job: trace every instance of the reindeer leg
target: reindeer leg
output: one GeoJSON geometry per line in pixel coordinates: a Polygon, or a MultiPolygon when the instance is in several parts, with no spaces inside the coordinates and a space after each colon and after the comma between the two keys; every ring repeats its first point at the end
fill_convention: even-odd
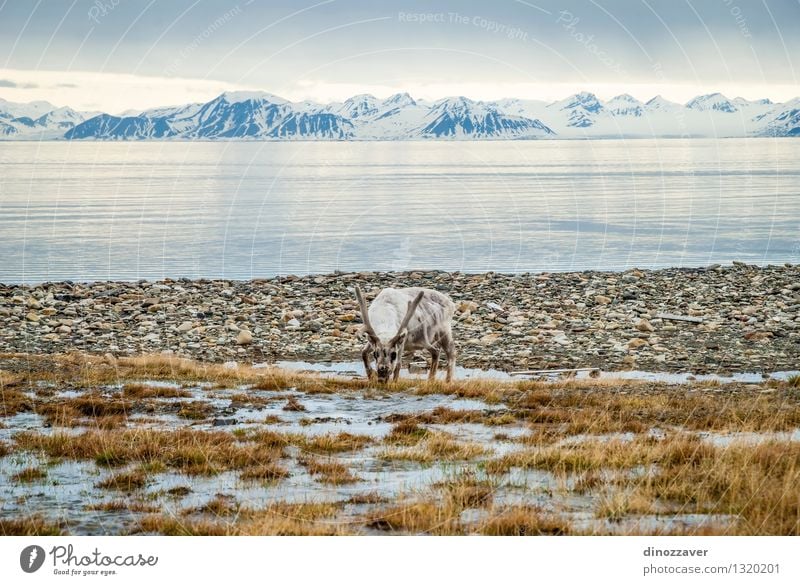
{"type": "Polygon", "coordinates": [[[402,365],[402,361],[403,351],[398,352],[397,362],[394,369],[393,374],[393,381],[396,382],[398,381],[402,365]]]}
{"type": "Polygon", "coordinates": [[[361,354],[362,358],[365,368],[367,378],[371,380],[375,375],[375,373],[371,366],[370,360],[369,356],[371,351],[371,346],[368,342],[362,350],[361,354]]]}
{"type": "Polygon", "coordinates": [[[431,345],[428,349],[431,355],[431,363],[428,376],[428,380],[434,380],[438,369],[440,352],[439,348],[431,345]]]}
{"type": "Polygon", "coordinates": [[[449,330],[443,341],[443,346],[447,359],[447,367],[446,382],[451,382],[454,374],[456,359],[456,349],[452,334],[449,330]]]}

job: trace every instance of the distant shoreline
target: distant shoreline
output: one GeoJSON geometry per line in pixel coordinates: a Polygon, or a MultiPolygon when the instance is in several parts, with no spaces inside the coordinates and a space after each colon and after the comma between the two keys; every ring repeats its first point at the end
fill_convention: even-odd
{"type": "Polygon", "coordinates": [[[591,271],[510,275],[493,273],[471,274],[442,272],[358,273],[279,277],[244,281],[179,279],[150,282],[43,283],[35,286],[0,284],[0,352],[59,353],[74,350],[95,354],[132,355],[165,351],[204,361],[254,363],[298,359],[314,362],[357,360],[362,342],[355,337],[361,322],[352,290],[357,283],[371,296],[384,286],[425,286],[447,292],[459,307],[454,327],[459,353],[459,366],[507,370],[581,367],[700,373],[767,372],[796,369],[800,346],[800,265],[758,267],[739,263],[732,266],[608,272],[591,271]]]}

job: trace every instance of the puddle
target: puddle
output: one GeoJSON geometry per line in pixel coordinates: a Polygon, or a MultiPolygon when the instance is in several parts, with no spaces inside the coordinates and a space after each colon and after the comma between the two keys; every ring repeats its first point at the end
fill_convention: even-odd
{"type": "MultiPolygon", "coordinates": [[[[723,384],[735,382],[757,384],[771,379],[784,381],[794,375],[800,374],[800,370],[782,371],[767,374],[755,373],[737,373],[729,375],[660,372],[634,371],[610,371],[594,370],[594,379],[613,379],[661,382],[669,384],[687,384],[694,381],[705,382],[717,382],[723,384]]],[[[345,362],[313,363],[301,361],[278,361],[273,365],[284,369],[340,376],[365,376],[363,362],[345,362]]],[[[457,366],[454,373],[455,379],[497,379],[501,380],[518,379],[535,379],[556,380],[563,379],[563,373],[515,374],[493,369],[486,370],[460,367],[457,366]]],[[[407,367],[402,370],[401,377],[426,379],[427,371],[412,367],[410,372],[407,367]]],[[[592,371],[576,371],[574,378],[580,380],[592,379],[592,371]]],[[[270,364],[257,364],[253,367],[266,367],[270,364]]],[[[443,377],[440,366],[439,378],[443,377]]]]}
{"type": "MultiPolygon", "coordinates": [[[[133,529],[144,512],[90,509],[113,501],[136,502],[177,518],[202,506],[220,494],[233,496],[238,505],[260,509],[272,503],[345,502],[356,496],[379,495],[390,503],[406,498],[437,493],[437,484],[467,474],[486,480],[485,461],[527,447],[517,440],[531,431],[524,424],[489,425],[478,422],[423,424],[425,428],[450,434],[459,441],[480,444],[490,452],[468,461],[422,463],[381,458],[386,446],[379,442],[393,427],[387,416],[423,414],[440,407],[483,414],[507,410],[507,406],[447,395],[382,394],[374,390],[312,395],[293,389],[282,391],[258,390],[247,387],[220,389],[204,383],[188,386],[143,380],[146,385],[187,390],[191,397],[150,398],[146,404],[155,405],[154,412],[135,411],[120,428],[174,430],[183,428],[225,432],[254,428],[313,436],[346,432],[370,437],[377,442],[360,450],[335,455],[331,458],[345,465],[359,481],[343,485],[326,485],[299,463],[300,449],[290,445],[279,463],[290,475],[275,483],[241,480],[238,471],[228,471],[212,476],[188,476],[171,470],[149,474],[147,486],[129,493],[97,488],[98,482],[125,469],[100,467],[92,461],[48,460],[31,453],[16,453],[0,458],[0,517],[18,517],[36,514],[62,522],[71,534],[120,534],[133,529]],[[46,471],[46,478],[21,484],[11,477],[32,465],[46,471]],[[200,401],[206,404],[209,411],[196,420],[178,415],[182,406],[200,401]],[[188,487],[188,494],[170,495],[170,489],[188,487]],[[285,410],[290,401],[295,408],[285,410]]],[[[729,518],[687,514],[633,516],[616,521],[595,517],[600,495],[574,492],[577,476],[557,476],[547,471],[512,468],[492,490],[493,506],[537,506],[572,519],[577,530],[601,533],[629,533],[687,531],[709,524],[731,522],[729,518]]],[[[87,427],[46,427],[42,416],[25,412],[2,419],[0,441],[12,446],[15,434],[27,431],[76,434],[87,431],[87,427]]],[[[721,447],[738,441],[752,444],[772,440],[785,442],[800,441],[800,429],[783,433],[697,433],[701,438],[721,447]]],[[[363,516],[378,504],[346,504],[332,522],[351,522],[363,532],[363,516]]],[[[355,364],[310,364],[303,362],[279,362],[279,366],[341,375],[355,364]]],[[[612,433],[605,435],[573,435],[555,445],[569,445],[588,440],[627,441],[635,439],[634,433],[612,433]]],[[[482,520],[486,512],[479,509],[466,509],[461,520],[471,525],[482,520]]],[[[54,390],[48,400],[68,400],[84,394],[79,390],[54,390]]],[[[486,377],[485,371],[461,369],[458,377],[486,377]]],[[[121,385],[103,387],[105,396],[119,396],[121,385]]],[[[650,429],[649,436],[664,437],[663,429],[650,429]]],[[[636,475],[648,472],[644,468],[619,472],[636,475]]],[[[495,371],[489,377],[509,377],[505,373],[495,371]]],[[[329,457],[323,454],[314,454],[324,461],[329,457]]]]}

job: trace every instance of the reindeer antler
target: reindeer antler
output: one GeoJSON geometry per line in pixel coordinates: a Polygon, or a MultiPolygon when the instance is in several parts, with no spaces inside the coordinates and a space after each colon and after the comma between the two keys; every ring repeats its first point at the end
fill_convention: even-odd
{"type": "Polygon", "coordinates": [[[365,331],[370,338],[374,341],[378,339],[378,337],[375,332],[370,323],[369,318],[367,305],[359,286],[355,286],[355,290],[356,296],[359,304],[365,331]]]}
{"type": "Polygon", "coordinates": [[[389,346],[393,346],[399,339],[405,330],[413,315],[424,295],[424,291],[420,291],[413,301],[409,301],[407,311],[395,335],[389,343],[389,346]]]}

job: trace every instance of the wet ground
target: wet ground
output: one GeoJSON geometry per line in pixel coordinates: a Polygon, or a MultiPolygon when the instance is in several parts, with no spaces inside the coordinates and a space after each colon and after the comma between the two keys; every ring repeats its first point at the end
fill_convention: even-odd
{"type": "MultiPolygon", "coordinates": [[[[387,506],[430,502],[457,515],[458,533],[481,531],[498,511],[528,509],[561,519],[567,532],[630,534],[693,533],[708,531],[723,533],[737,521],[735,515],[658,497],[644,506],[614,505],[621,492],[611,488],[652,474],[660,463],[620,466],[612,463],[588,466],[510,464],[499,473],[492,465],[532,450],[573,452],[577,445],[660,444],[681,437],[715,449],[768,444],[789,446],[800,444],[800,415],[795,402],[787,412],[784,401],[775,401],[775,408],[785,408],[772,426],[754,420],[702,428],[687,415],[685,427],[655,416],[641,428],[625,431],[628,423],[590,426],[580,433],[574,419],[535,418],[543,412],[556,413],[555,402],[520,408],[528,394],[501,396],[464,391],[447,394],[412,386],[401,391],[374,387],[323,392],[295,387],[260,389],[254,384],[224,386],[213,382],[186,382],[144,379],[89,387],[56,385],[40,382],[24,389],[19,399],[30,404],[0,418],[0,510],[0,520],[39,517],[70,534],[114,534],[158,532],[141,526],[142,519],[156,515],[189,524],[200,518],[233,526],[240,514],[284,504],[331,503],[336,511],[317,521],[353,533],[436,532],[439,526],[407,524],[398,527],[378,517],[387,506]],[[57,438],[65,444],[95,432],[97,441],[112,441],[113,434],[133,431],[225,433],[245,445],[257,445],[265,430],[282,439],[273,463],[282,471],[276,476],[246,479],[246,473],[258,462],[237,464],[206,472],[187,471],[158,454],[141,461],[108,462],[102,443],[93,451],[49,446],[31,449],[29,436],[57,438]],[[125,413],[114,418],[100,409],[86,414],[87,398],[109,407],[120,403],[125,413]],[[452,506],[452,494],[464,490],[481,495],[452,506]],[[128,472],[139,478],[122,484],[114,479],[128,472]],[[318,463],[340,466],[339,471],[315,469],[318,463]],[[72,414],[59,420],[59,407],[72,414]]],[[[282,367],[333,374],[359,373],[357,364],[321,365],[283,362],[282,367]]],[[[737,377],[704,385],[671,376],[667,382],[689,384],[693,391],[717,393],[722,382],[742,385],[737,377]]],[[[784,389],[786,374],[778,374],[771,386],[757,385],[754,396],[770,397],[784,389]]],[[[500,372],[482,372],[481,378],[508,378],[500,372]]],[[[614,389],[603,372],[599,390],[614,389]]],[[[459,370],[461,379],[475,378],[480,372],[459,370]]],[[[621,394],[629,394],[635,386],[622,386],[621,394]]]]}

